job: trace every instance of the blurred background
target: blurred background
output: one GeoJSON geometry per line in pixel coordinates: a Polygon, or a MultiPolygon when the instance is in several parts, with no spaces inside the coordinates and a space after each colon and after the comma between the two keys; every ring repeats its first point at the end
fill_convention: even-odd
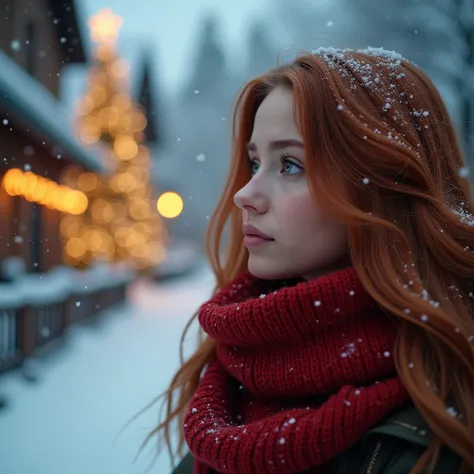
{"type": "MultiPolygon", "coordinates": [[[[466,152],[468,171],[472,165],[474,97],[474,0],[386,0],[382,5],[374,0],[176,0],[170,3],[147,0],[0,0],[0,473],[5,474],[129,474],[146,472],[170,473],[170,465],[165,451],[152,466],[155,446],[150,446],[135,460],[140,444],[157,422],[158,405],[145,412],[122,431],[126,422],[165,389],[178,365],[180,333],[196,309],[210,296],[214,282],[203,255],[205,230],[222,189],[229,164],[232,109],[236,93],[246,80],[304,51],[323,46],[362,48],[370,46],[394,49],[423,68],[433,80],[447,103],[466,152]]],[[[195,347],[195,327],[184,344],[187,352],[195,347]]]]}

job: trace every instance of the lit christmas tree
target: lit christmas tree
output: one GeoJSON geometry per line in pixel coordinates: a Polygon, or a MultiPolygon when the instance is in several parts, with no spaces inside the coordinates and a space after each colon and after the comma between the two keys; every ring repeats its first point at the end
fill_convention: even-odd
{"type": "Polygon", "coordinates": [[[89,20],[92,38],[97,44],[94,54],[94,61],[88,80],[88,90],[80,102],[78,123],[80,139],[85,143],[90,144],[101,141],[109,146],[110,153],[117,165],[115,172],[107,177],[78,172],[76,168],[69,168],[64,177],[65,183],[77,188],[86,194],[89,204],[85,212],[77,216],[65,216],[61,224],[61,233],[64,240],[64,258],[66,263],[82,268],[94,261],[101,260],[112,262],[125,261],[138,270],[145,270],[158,264],[164,259],[167,236],[162,220],[156,209],[156,194],[150,183],[150,161],[149,150],[142,143],[147,122],[144,112],[133,102],[127,90],[128,64],[117,56],[114,45],[123,20],[105,8],[89,20]]]}

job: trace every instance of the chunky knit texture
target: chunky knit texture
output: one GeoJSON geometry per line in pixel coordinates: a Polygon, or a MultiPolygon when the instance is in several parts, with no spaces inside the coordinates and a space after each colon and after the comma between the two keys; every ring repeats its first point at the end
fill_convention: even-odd
{"type": "Polygon", "coordinates": [[[225,473],[234,474],[268,473],[291,474],[304,472],[326,473],[326,462],[356,443],[366,431],[407,400],[408,396],[395,370],[392,355],[397,329],[395,321],[379,308],[361,285],[354,268],[350,267],[308,282],[301,282],[272,291],[270,283],[256,278],[247,273],[240,276],[200,308],[199,321],[203,330],[217,342],[216,357],[207,367],[189,407],[184,424],[185,439],[196,460],[195,474],[225,473]]]}

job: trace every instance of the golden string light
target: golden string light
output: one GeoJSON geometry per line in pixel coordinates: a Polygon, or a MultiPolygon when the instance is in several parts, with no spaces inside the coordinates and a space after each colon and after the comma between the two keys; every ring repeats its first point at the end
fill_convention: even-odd
{"type": "Polygon", "coordinates": [[[2,181],[2,185],[5,191],[11,196],[22,196],[28,201],[37,203],[59,211],[65,213],[76,215],[82,214],[87,209],[88,203],[88,199],[84,193],[59,184],[30,172],[24,172],[16,168],[6,171],[2,181]]]}

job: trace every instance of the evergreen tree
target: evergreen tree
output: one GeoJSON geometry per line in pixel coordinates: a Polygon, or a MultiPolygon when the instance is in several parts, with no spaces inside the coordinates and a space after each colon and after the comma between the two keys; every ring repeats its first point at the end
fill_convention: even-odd
{"type": "Polygon", "coordinates": [[[268,30],[264,22],[256,19],[250,26],[248,41],[248,55],[247,72],[248,76],[253,77],[263,73],[276,66],[277,60],[276,50],[271,45],[268,35],[268,30]]]}
{"type": "Polygon", "coordinates": [[[370,17],[370,28],[364,28],[363,36],[369,42],[382,39],[390,48],[397,49],[424,69],[439,83],[447,86],[457,98],[458,114],[456,118],[465,143],[474,147],[473,135],[474,131],[474,0],[390,0],[381,10],[375,0],[361,0],[354,9],[353,1],[345,0],[348,8],[354,10],[356,20],[366,22],[370,17]],[[388,39],[387,31],[391,31],[388,39]]]}
{"type": "MultiPolygon", "coordinates": [[[[74,167],[66,173],[65,180],[76,186],[87,195],[89,203],[87,210],[79,216],[65,216],[61,226],[62,234],[65,241],[65,261],[76,266],[85,266],[96,260],[125,261],[137,269],[143,270],[158,264],[164,258],[164,242],[166,235],[162,221],[157,211],[150,180],[150,158],[148,149],[143,145],[144,131],[147,124],[143,110],[132,101],[126,87],[128,71],[126,63],[117,56],[112,42],[101,41],[95,51],[94,63],[91,68],[88,80],[88,88],[81,102],[79,113],[79,134],[82,141],[90,144],[100,140],[109,147],[112,160],[116,166],[115,172],[108,176],[98,176],[92,173],[79,173],[74,167]]],[[[112,21],[109,14],[102,21],[112,21]]],[[[104,31],[110,33],[110,25],[104,31]]]]}
{"type": "Polygon", "coordinates": [[[322,46],[361,48],[368,46],[382,47],[395,50],[416,63],[429,74],[448,102],[455,110],[453,115],[466,142],[474,146],[473,136],[474,108],[474,0],[389,0],[380,7],[380,2],[373,0],[337,0],[316,5],[309,0],[304,0],[295,6],[283,0],[273,0],[278,12],[278,17],[282,24],[282,30],[288,30],[292,41],[309,50],[322,46]]]}
{"type": "Polygon", "coordinates": [[[185,94],[185,101],[193,97],[199,98],[203,97],[207,99],[221,90],[226,74],[225,56],[221,46],[218,33],[217,20],[214,16],[206,16],[203,21],[200,37],[198,41],[197,52],[195,60],[195,67],[185,94]]]}

